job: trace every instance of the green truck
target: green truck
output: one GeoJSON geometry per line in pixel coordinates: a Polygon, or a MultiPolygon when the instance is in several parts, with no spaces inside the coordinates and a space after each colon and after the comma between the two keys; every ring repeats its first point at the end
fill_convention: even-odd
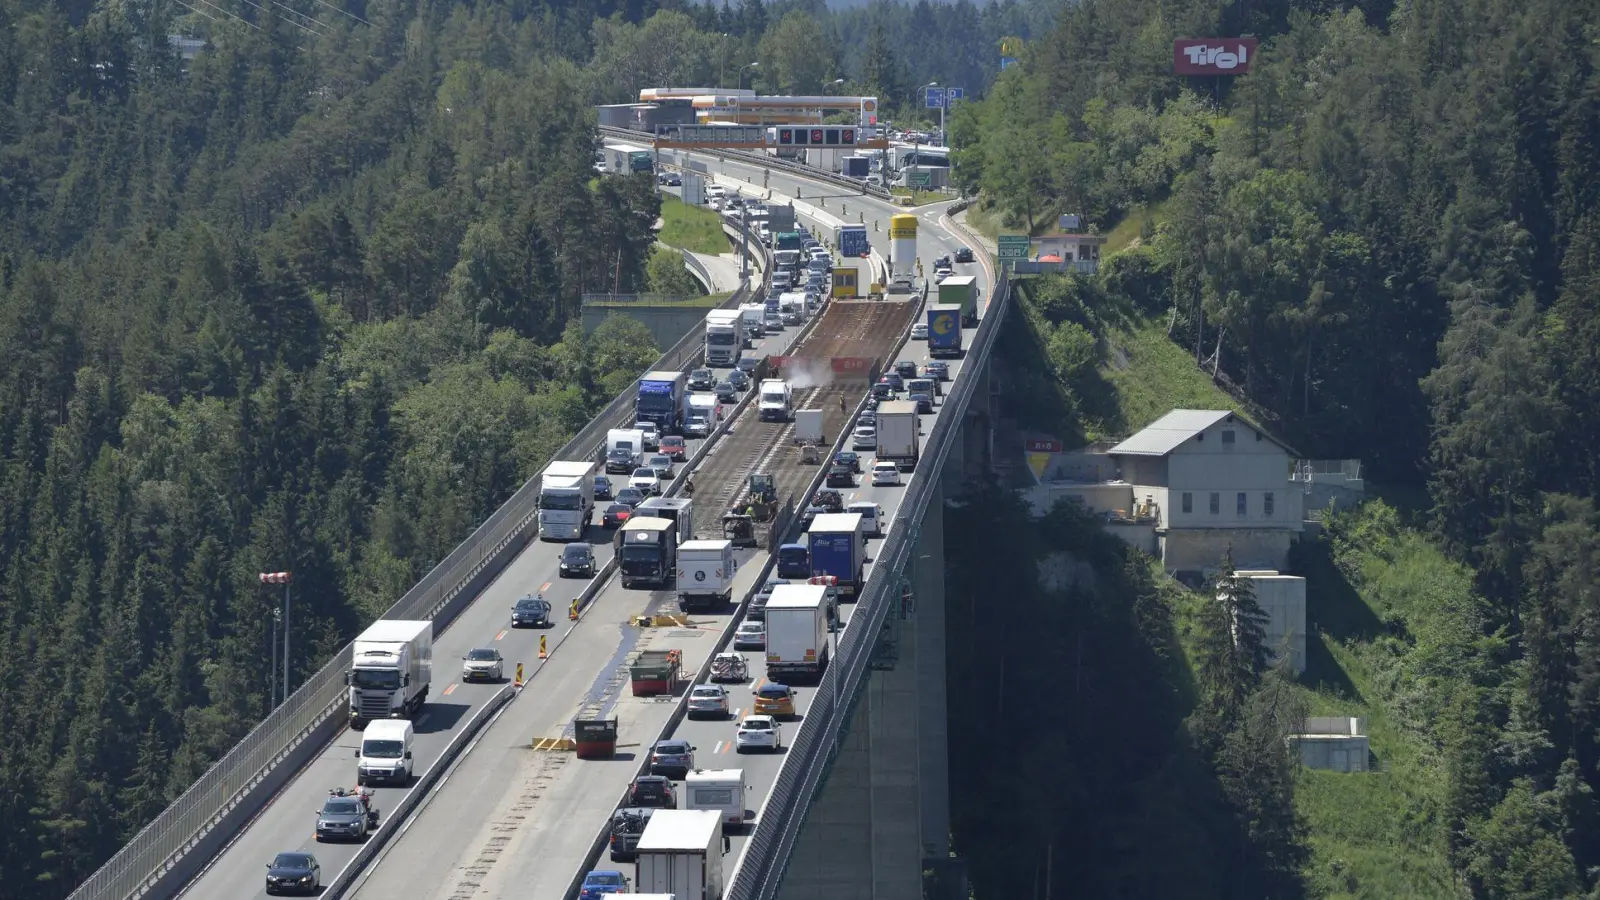
{"type": "Polygon", "coordinates": [[[774,238],[773,251],[788,250],[801,251],[803,246],[799,232],[793,231],[778,233],[774,238]]]}
{"type": "Polygon", "coordinates": [[[961,309],[961,319],[963,327],[974,327],[977,323],[976,305],[978,297],[977,281],[975,276],[965,275],[958,276],[952,275],[938,285],[938,304],[943,305],[958,305],[961,309]]]}

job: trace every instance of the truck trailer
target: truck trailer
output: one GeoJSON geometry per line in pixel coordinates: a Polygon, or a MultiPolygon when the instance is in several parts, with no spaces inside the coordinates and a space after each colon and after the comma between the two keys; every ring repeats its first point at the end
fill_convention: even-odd
{"type": "Polygon", "coordinates": [[[858,223],[846,223],[834,227],[833,232],[834,244],[839,255],[846,258],[864,258],[870,255],[870,244],[865,225],[858,223]]]}
{"type": "Polygon", "coordinates": [[[641,585],[665,590],[674,580],[677,547],[676,522],[669,519],[632,516],[618,533],[618,556],[623,588],[629,589],[641,585]]]}
{"type": "Polygon", "coordinates": [[[822,675],[830,659],[827,586],[818,584],[790,584],[775,585],[765,610],[767,676],[769,680],[783,682],[798,675],[814,678],[822,675]]]}
{"type": "Polygon", "coordinates": [[[862,585],[866,553],[866,540],[861,515],[856,513],[817,514],[806,534],[812,575],[834,576],[841,595],[853,597],[858,595],[862,585]]]}
{"type": "Polygon", "coordinates": [[[928,353],[931,358],[960,358],[963,352],[962,308],[957,304],[939,303],[930,305],[927,312],[928,346],[928,353]]]}
{"type": "Polygon", "coordinates": [[[598,467],[596,463],[576,461],[554,461],[543,472],[540,483],[538,520],[540,540],[580,541],[591,520],[594,503],[594,476],[598,467]]]}
{"type": "Polygon", "coordinates": [[[938,304],[949,304],[959,306],[963,327],[974,327],[977,323],[976,303],[978,297],[977,280],[975,276],[967,275],[951,275],[938,285],[938,304]]]}
{"type": "Polygon", "coordinates": [[[884,401],[877,410],[876,457],[880,460],[895,462],[902,473],[914,470],[919,458],[920,449],[919,432],[920,428],[916,404],[910,401],[884,401]]]}
{"type": "Polygon", "coordinates": [[[640,429],[625,428],[623,429],[610,429],[607,434],[605,469],[608,474],[628,474],[644,463],[644,434],[640,429]]]}
{"type": "Polygon", "coordinates": [[[349,712],[351,728],[361,730],[369,721],[392,718],[414,718],[427,699],[431,679],[433,640],[433,623],[429,620],[379,620],[367,628],[353,643],[351,668],[346,672],[345,681],[349,688],[349,712]]]}
{"type": "Polygon", "coordinates": [[[680,900],[722,900],[724,887],[723,860],[723,812],[708,809],[694,810],[661,809],[654,813],[636,845],[634,890],[640,893],[672,894],[680,900]]]}
{"type": "Polygon", "coordinates": [[[704,354],[705,365],[713,367],[729,367],[737,365],[742,354],[744,339],[741,311],[734,309],[718,309],[708,313],[705,321],[704,354]]]}
{"type": "Polygon", "coordinates": [[[685,612],[712,610],[730,603],[737,569],[732,542],[725,539],[713,540],[687,540],[678,549],[677,591],[680,607],[685,612]]]}
{"type": "Polygon", "coordinates": [[[648,498],[635,509],[634,515],[675,521],[677,542],[680,546],[685,542],[692,539],[694,534],[693,517],[693,500],[686,497],[671,498],[658,496],[648,498]]]}
{"type": "Polygon", "coordinates": [[[687,373],[670,371],[651,371],[641,377],[638,384],[635,409],[636,421],[656,424],[662,436],[681,433],[681,419],[687,382],[687,373]]]}

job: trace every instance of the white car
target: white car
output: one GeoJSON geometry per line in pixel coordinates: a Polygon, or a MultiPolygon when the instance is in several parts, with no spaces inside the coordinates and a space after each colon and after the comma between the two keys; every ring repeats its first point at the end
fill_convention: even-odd
{"type": "Polygon", "coordinates": [[[655,469],[647,467],[642,467],[635,470],[630,477],[628,485],[644,493],[647,497],[661,494],[661,478],[655,469]]]}
{"type": "Polygon", "coordinates": [[[876,429],[872,426],[857,426],[852,435],[852,449],[857,450],[876,450],[876,429]]]}
{"type": "Polygon", "coordinates": [[[748,716],[741,721],[735,737],[735,749],[737,754],[752,749],[762,749],[770,751],[776,751],[782,748],[781,728],[773,717],[765,715],[748,716]]]}
{"type": "Polygon", "coordinates": [[[664,454],[654,454],[647,459],[646,463],[647,467],[653,469],[660,479],[672,479],[674,472],[674,462],[671,456],[664,454]]]}
{"type": "Polygon", "coordinates": [[[910,336],[911,340],[927,340],[928,336],[928,328],[925,322],[918,322],[913,325],[910,336]]]}
{"type": "Polygon", "coordinates": [[[881,505],[868,501],[850,502],[846,507],[846,513],[856,513],[862,516],[862,528],[865,535],[873,537],[881,537],[883,533],[883,511],[881,505]]]}
{"type": "Polygon", "coordinates": [[[739,625],[733,639],[733,647],[740,650],[766,650],[766,630],[763,622],[751,621],[746,620],[739,625]]]}
{"type": "Polygon", "coordinates": [[[634,423],[633,428],[643,432],[644,450],[658,450],[660,441],[660,431],[657,423],[642,421],[634,423]]]}
{"type": "Polygon", "coordinates": [[[687,711],[687,716],[691,718],[706,717],[726,718],[730,713],[727,689],[719,684],[702,684],[694,687],[690,694],[687,711]]]}
{"type": "Polygon", "coordinates": [[[463,659],[462,681],[482,680],[498,682],[503,680],[503,658],[497,650],[492,648],[477,648],[470,651],[463,659]]]}
{"type": "Polygon", "coordinates": [[[871,482],[873,486],[899,486],[901,482],[897,465],[890,461],[876,461],[873,466],[871,472],[871,482]]]}

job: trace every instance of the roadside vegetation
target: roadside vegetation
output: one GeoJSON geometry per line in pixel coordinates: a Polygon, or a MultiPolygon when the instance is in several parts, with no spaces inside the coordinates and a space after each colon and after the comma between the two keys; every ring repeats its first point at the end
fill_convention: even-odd
{"type": "Polygon", "coordinates": [[[693,252],[715,255],[729,252],[730,243],[723,228],[721,217],[717,212],[708,208],[685,203],[670,195],[661,195],[661,210],[662,228],[657,237],[662,243],[676,248],[693,252]]]}

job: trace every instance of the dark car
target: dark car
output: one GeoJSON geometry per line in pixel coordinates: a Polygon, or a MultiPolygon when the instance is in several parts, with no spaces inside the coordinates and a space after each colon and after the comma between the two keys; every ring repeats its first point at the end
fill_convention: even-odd
{"type": "Polygon", "coordinates": [[[690,371],[687,388],[691,391],[711,391],[716,383],[715,373],[710,368],[701,368],[690,371]]]}
{"type": "Polygon", "coordinates": [[[931,393],[915,392],[909,395],[909,399],[916,404],[916,409],[919,414],[928,414],[934,411],[933,396],[931,393]]]}
{"type": "Polygon", "coordinates": [[[288,893],[314,895],[321,891],[320,866],[313,855],[302,852],[287,852],[278,854],[267,866],[265,889],[266,894],[288,893]]]}
{"type": "Polygon", "coordinates": [[[668,172],[665,176],[666,180],[664,185],[668,186],[682,186],[682,181],[681,176],[675,172],[668,172]]]}
{"type": "Polygon", "coordinates": [[[849,465],[842,462],[836,461],[831,464],[826,476],[825,482],[828,487],[838,487],[851,488],[855,486],[855,477],[849,465]]]}
{"type": "Polygon", "coordinates": [[[914,361],[908,360],[897,361],[894,367],[894,373],[902,379],[907,380],[916,378],[918,376],[917,365],[914,361]]]}
{"type": "Polygon", "coordinates": [[[630,486],[621,489],[616,493],[615,502],[626,504],[633,508],[644,502],[646,496],[639,489],[630,486]]]}
{"type": "Polygon", "coordinates": [[[724,403],[733,403],[737,401],[737,390],[729,381],[724,381],[716,384],[714,388],[714,393],[718,401],[724,403]]]}
{"type": "Polygon", "coordinates": [[[760,358],[751,356],[741,357],[737,365],[737,369],[748,376],[752,376],[760,364],[760,358]]]}
{"type": "Polygon", "coordinates": [[[656,742],[651,752],[650,765],[651,774],[681,779],[686,777],[687,773],[694,769],[694,753],[696,749],[685,740],[679,739],[669,739],[656,742]]]}
{"type": "Polygon", "coordinates": [[[655,810],[647,807],[625,807],[616,810],[613,815],[610,828],[609,847],[610,858],[614,861],[627,861],[635,858],[638,841],[655,810]]]}
{"type": "Polygon", "coordinates": [[[635,779],[629,791],[629,803],[635,806],[673,809],[677,809],[675,793],[672,783],[668,778],[657,775],[644,775],[635,779]]]}
{"type": "Polygon", "coordinates": [[[622,527],[631,516],[634,508],[630,503],[614,502],[604,510],[602,520],[603,527],[613,529],[622,527]]]}
{"type": "Polygon", "coordinates": [[[635,457],[632,451],[620,448],[615,448],[608,451],[606,457],[606,473],[611,474],[625,474],[631,471],[635,457]]]}
{"type": "MultiPolygon", "coordinates": [[[[850,451],[841,451],[834,454],[834,463],[842,463],[849,466],[852,473],[857,474],[861,473],[860,458],[857,453],[850,451]]],[[[871,419],[875,425],[875,415],[871,419]]],[[[860,418],[865,419],[868,417],[864,415],[860,418]]]]}
{"type": "Polygon", "coordinates": [[[951,259],[948,255],[937,257],[934,263],[934,268],[938,269],[942,268],[947,269],[951,268],[951,259]]]}
{"type": "Polygon", "coordinates": [[[513,628],[522,627],[549,627],[550,604],[540,596],[530,595],[519,600],[512,609],[512,615],[511,624],[513,628]]]}
{"type": "Polygon", "coordinates": [[[569,543],[564,547],[559,565],[559,574],[563,577],[593,577],[595,570],[595,559],[592,546],[584,542],[569,543]]]}
{"type": "Polygon", "coordinates": [[[750,621],[764,622],[767,605],[776,586],[790,583],[787,580],[771,576],[761,587],[759,591],[752,597],[745,618],[750,621]]]}
{"type": "Polygon", "coordinates": [[[817,515],[825,514],[831,512],[827,507],[813,502],[805,507],[802,511],[800,517],[802,529],[809,529],[814,520],[817,515]]]}
{"type": "Polygon", "coordinates": [[[880,378],[880,383],[888,384],[893,392],[899,392],[904,390],[904,381],[898,372],[887,372],[880,378]]]}
{"type": "Polygon", "coordinates": [[[971,263],[975,260],[972,250],[967,247],[961,247],[954,253],[954,261],[957,263],[971,263]]]}
{"type": "Polygon", "coordinates": [[[735,389],[742,392],[750,387],[751,381],[749,376],[743,371],[739,369],[734,369],[727,375],[727,383],[731,384],[735,389]]]}
{"type": "Polygon", "coordinates": [[[614,492],[614,487],[610,478],[603,474],[594,476],[594,495],[596,500],[608,500],[612,499],[614,492]]]}
{"type": "Polygon", "coordinates": [[[316,841],[335,840],[347,840],[360,841],[366,839],[368,832],[368,813],[358,797],[342,797],[334,796],[327,799],[318,814],[315,835],[316,841]]]}
{"type": "Polygon", "coordinates": [[[925,365],[923,371],[924,377],[932,379],[938,382],[950,380],[948,364],[942,361],[931,361],[925,365]]]}
{"type": "Polygon", "coordinates": [[[871,389],[870,395],[870,399],[874,401],[892,400],[894,396],[894,389],[890,383],[885,379],[874,384],[871,389]]]}

